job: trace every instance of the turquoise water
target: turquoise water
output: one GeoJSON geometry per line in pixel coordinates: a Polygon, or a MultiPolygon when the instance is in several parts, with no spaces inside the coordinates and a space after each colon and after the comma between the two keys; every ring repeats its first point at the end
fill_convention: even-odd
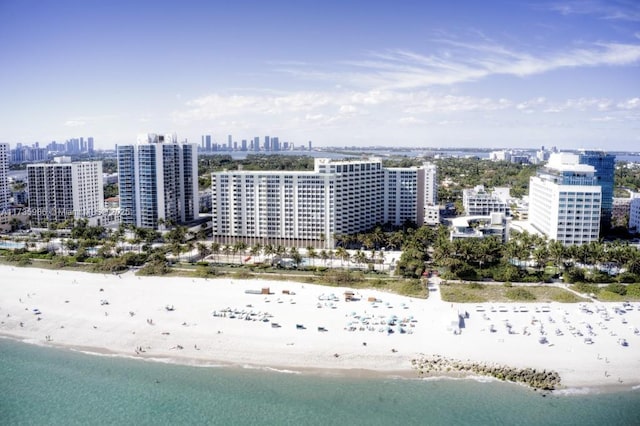
{"type": "Polygon", "coordinates": [[[21,242],[1,241],[0,242],[0,249],[20,249],[25,247],[25,243],[21,242]]]}
{"type": "Polygon", "coordinates": [[[40,424],[52,425],[97,424],[174,425],[193,424],[248,425],[255,424],[278,425],[466,425],[607,425],[634,425],[640,418],[640,391],[613,394],[559,396],[551,395],[546,397],[517,385],[446,380],[428,381],[393,379],[368,379],[307,376],[246,369],[188,367],[109,357],[94,356],[63,350],[46,348],[0,339],[0,425],[40,424]]]}

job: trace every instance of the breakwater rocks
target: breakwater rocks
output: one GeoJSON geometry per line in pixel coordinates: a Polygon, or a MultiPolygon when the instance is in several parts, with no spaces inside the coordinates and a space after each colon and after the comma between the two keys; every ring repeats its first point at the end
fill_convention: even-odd
{"type": "Polygon", "coordinates": [[[500,365],[479,362],[463,361],[444,357],[437,355],[429,356],[423,355],[419,357],[412,359],[411,363],[414,369],[416,369],[419,375],[436,374],[441,373],[448,374],[479,375],[492,377],[500,380],[525,384],[534,389],[538,389],[550,391],[557,389],[560,385],[561,379],[559,374],[555,371],[539,370],[528,368],[523,369],[500,365]]]}

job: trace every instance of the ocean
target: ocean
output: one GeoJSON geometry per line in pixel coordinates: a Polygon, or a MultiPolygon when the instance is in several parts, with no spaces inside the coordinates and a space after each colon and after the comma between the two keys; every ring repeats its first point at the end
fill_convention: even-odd
{"type": "Polygon", "coordinates": [[[257,369],[221,367],[194,367],[105,356],[90,355],[69,350],[41,347],[0,338],[0,425],[42,424],[47,425],[196,425],[495,425],[637,425],[640,418],[640,390],[619,393],[552,395],[545,396],[518,385],[490,381],[456,380],[422,380],[340,377],[295,374],[257,369]]]}

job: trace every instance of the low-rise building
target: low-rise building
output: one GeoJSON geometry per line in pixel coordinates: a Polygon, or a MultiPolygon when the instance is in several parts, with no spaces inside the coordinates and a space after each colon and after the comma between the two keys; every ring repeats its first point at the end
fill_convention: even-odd
{"type": "Polygon", "coordinates": [[[508,242],[509,232],[509,218],[503,213],[494,212],[483,216],[466,216],[454,218],[451,225],[450,240],[469,238],[485,238],[491,236],[495,236],[504,242],[508,242]]]}
{"type": "MultiPolygon", "coordinates": [[[[471,189],[467,189],[463,190],[463,207],[467,216],[486,216],[494,212],[508,214],[508,207],[507,202],[502,199],[497,193],[488,193],[482,184],[471,189]]],[[[498,193],[503,196],[503,191],[498,193]]]]}

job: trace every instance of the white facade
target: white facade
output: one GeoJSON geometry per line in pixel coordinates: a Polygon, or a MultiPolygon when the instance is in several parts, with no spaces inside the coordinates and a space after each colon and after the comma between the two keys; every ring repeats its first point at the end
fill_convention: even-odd
{"type": "Polygon", "coordinates": [[[479,185],[472,189],[467,189],[463,190],[463,206],[465,210],[465,214],[469,216],[487,216],[494,212],[507,214],[508,210],[507,203],[497,195],[486,192],[483,185],[479,185]]]}
{"type": "Polygon", "coordinates": [[[4,212],[9,206],[9,200],[10,194],[8,182],[8,170],[10,153],[10,149],[9,144],[0,143],[0,214],[4,212]]]}
{"type": "Polygon", "coordinates": [[[214,238],[226,242],[239,240],[252,244],[266,244],[279,245],[292,244],[304,247],[331,240],[336,232],[333,217],[335,213],[335,176],[331,174],[319,174],[312,172],[263,172],[234,171],[212,173],[212,210],[214,238]]]}
{"type": "Polygon", "coordinates": [[[487,215],[467,216],[453,218],[450,233],[450,240],[472,238],[478,238],[497,237],[503,242],[507,242],[509,235],[509,219],[504,213],[494,212],[487,215]]]}
{"type": "Polygon", "coordinates": [[[438,203],[438,194],[437,171],[437,165],[430,163],[424,163],[422,167],[424,170],[424,206],[436,206],[438,203]]]}
{"type": "Polygon", "coordinates": [[[390,168],[384,169],[384,219],[382,223],[401,224],[409,221],[418,224],[424,224],[424,209],[425,203],[424,199],[425,191],[424,186],[424,169],[420,168],[413,167],[409,168],[390,168]]]}
{"type": "Polygon", "coordinates": [[[399,226],[407,220],[422,224],[424,212],[424,168],[401,168],[383,169],[381,159],[373,158],[364,160],[345,160],[315,159],[314,172],[261,171],[227,171],[212,173],[212,209],[214,238],[221,241],[241,240],[250,243],[326,247],[333,247],[335,235],[349,235],[368,230],[378,224],[389,223],[399,226]]]}
{"type": "Polygon", "coordinates": [[[440,206],[436,205],[425,205],[424,210],[424,224],[434,226],[440,224],[440,206]]]}
{"type": "Polygon", "coordinates": [[[122,223],[148,228],[164,228],[167,223],[187,223],[197,218],[199,210],[197,162],[197,144],[178,142],[175,134],[165,135],[145,134],[139,136],[135,145],[123,145],[117,147],[118,165],[118,179],[120,190],[120,206],[122,214],[122,223]]]}
{"type": "Polygon", "coordinates": [[[529,198],[529,221],[532,226],[550,239],[556,240],[567,245],[574,244],[578,245],[598,240],[599,236],[601,201],[601,187],[596,184],[593,166],[577,164],[577,156],[570,154],[552,154],[549,160],[548,167],[530,179],[529,198]]]}
{"type": "Polygon", "coordinates": [[[92,218],[99,216],[103,213],[104,207],[102,172],[102,161],[72,163],[68,157],[56,158],[55,163],[47,164],[36,164],[27,166],[27,174],[29,193],[29,210],[32,226],[37,227],[45,227],[50,223],[60,223],[69,219],[92,218]]]}

